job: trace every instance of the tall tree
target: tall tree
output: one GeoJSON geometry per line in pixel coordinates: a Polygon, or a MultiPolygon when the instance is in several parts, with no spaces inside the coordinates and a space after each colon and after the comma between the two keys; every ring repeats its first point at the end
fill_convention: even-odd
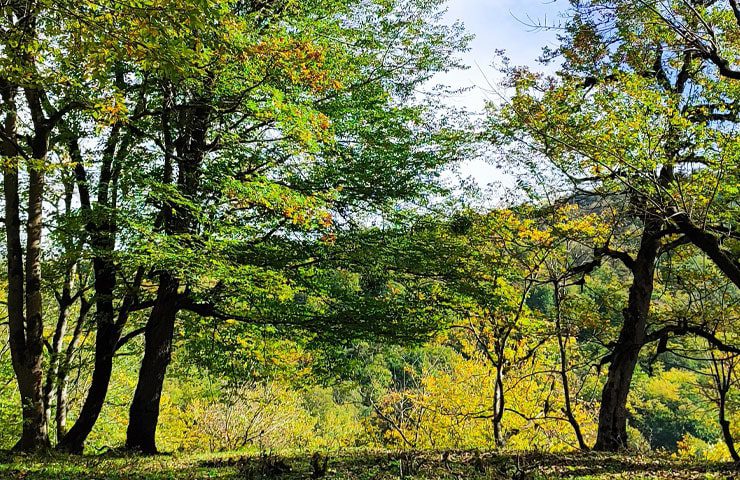
{"type": "Polygon", "coordinates": [[[44,217],[44,192],[51,133],[64,114],[76,105],[71,95],[52,103],[48,92],[56,79],[52,72],[56,58],[44,58],[44,54],[59,26],[58,20],[49,15],[43,2],[8,2],[3,8],[2,25],[2,45],[0,91],[4,116],[2,138],[2,158],[4,174],[5,233],[7,242],[8,296],[9,332],[13,366],[20,390],[23,416],[23,434],[16,447],[21,450],[35,450],[49,446],[47,418],[44,403],[42,363],[43,359],[44,333],[42,286],[42,240],[44,217]],[[21,198],[27,198],[25,229],[21,225],[21,198]],[[22,171],[28,176],[24,186],[22,171]],[[25,249],[21,246],[22,238],[26,243],[25,249]],[[26,116],[31,120],[27,123],[22,120],[26,116]]]}
{"type": "MultiPolygon", "coordinates": [[[[236,2],[221,11],[226,28],[198,36],[212,56],[202,69],[177,82],[164,80],[159,121],[151,127],[159,138],[154,186],[148,193],[161,207],[144,221],[148,229],[141,242],[161,246],[148,267],[159,283],[146,326],[144,359],[130,412],[126,446],[146,452],[156,452],[155,436],[161,392],[171,354],[177,315],[181,310],[216,319],[236,318],[256,324],[285,323],[304,328],[309,322],[259,315],[260,304],[274,302],[272,291],[266,299],[253,298],[254,287],[269,278],[295,282],[282,272],[319,262],[317,246],[334,240],[332,230],[348,230],[401,201],[415,199],[434,186],[438,168],[455,158],[457,140],[424,114],[429,107],[414,101],[414,90],[435,72],[454,65],[453,52],[465,42],[456,29],[438,25],[436,13],[438,2],[407,1],[390,4],[383,2],[354,5],[350,2],[323,2],[309,5],[277,4],[252,8],[236,2]]],[[[323,315],[326,327],[353,320],[330,310],[323,315]]]]}
{"type": "Polygon", "coordinates": [[[141,159],[135,154],[152,132],[144,131],[159,117],[146,109],[158,99],[160,79],[186,76],[201,67],[208,57],[192,38],[207,26],[220,5],[183,2],[169,2],[143,5],[109,2],[81,10],[96,28],[85,32],[85,36],[75,37],[68,55],[77,61],[65,63],[65,73],[80,86],[90,85],[99,96],[82,115],[67,120],[60,130],[72,165],[84,231],[83,239],[90,251],[94,293],[95,349],[92,377],[85,399],[73,425],[59,441],[58,449],[81,453],[85,441],[95,425],[107,395],[116,352],[144,330],[136,328],[124,335],[132,313],[152,307],[152,301],[139,301],[146,264],[127,260],[131,245],[124,241],[129,226],[120,220],[127,209],[141,210],[141,203],[136,199],[126,201],[125,190],[131,191],[142,178],[131,174],[141,159]],[[89,54],[102,48],[105,55],[98,56],[89,54]],[[98,146],[88,147],[92,139],[98,140],[98,146]]]}
{"type": "MultiPolygon", "coordinates": [[[[615,222],[613,232],[603,245],[594,245],[594,259],[615,258],[629,270],[632,282],[619,338],[605,361],[609,363],[608,379],[603,391],[597,449],[612,450],[626,446],[626,403],[633,372],[644,344],[655,339],[648,326],[656,269],[661,257],[680,245],[693,244],[704,252],[732,279],[731,252],[734,208],[730,200],[736,187],[737,139],[724,122],[731,121],[726,101],[737,87],[721,79],[714,67],[690,49],[676,49],[682,42],[679,35],[656,16],[654,6],[665,7],[670,2],[576,2],[557,51],[546,52],[546,57],[564,59],[556,77],[546,77],[521,69],[508,69],[510,84],[517,91],[509,104],[501,107],[492,129],[502,136],[496,138],[517,145],[519,153],[527,152],[526,166],[549,187],[536,193],[555,202],[575,201],[587,204],[615,222]],[[725,247],[720,247],[720,237],[726,238],[725,247]]],[[[680,8],[685,14],[693,8],[688,2],[671,2],[669,8],[680,8]]],[[[720,6],[710,7],[720,14],[720,6]]]]}

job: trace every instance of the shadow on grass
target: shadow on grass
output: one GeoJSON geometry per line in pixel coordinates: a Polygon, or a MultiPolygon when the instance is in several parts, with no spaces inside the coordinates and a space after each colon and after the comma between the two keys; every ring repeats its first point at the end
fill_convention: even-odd
{"type": "MultiPolygon", "coordinates": [[[[556,478],[588,479],[635,478],[656,479],[728,479],[739,473],[738,466],[732,463],[705,463],[681,461],[665,456],[656,455],[585,453],[566,454],[514,453],[501,454],[472,451],[446,451],[442,452],[363,452],[330,456],[327,478],[357,479],[396,478],[441,479],[507,479],[518,480],[556,478]]],[[[215,468],[230,467],[237,468],[245,479],[274,478],[320,478],[311,467],[314,462],[307,462],[306,456],[280,457],[269,456],[255,457],[233,456],[203,461],[200,465],[215,468]]]]}
{"type": "Polygon", "coordinates": [[[740,474],[735,463],[692,463],[658,455],[583,453],[559,454],[527,453],[500,454],[474,451],[410,452],[363,451],[329,454],[328,459],[321,454],[284,456],[274,455],[246,455],[230,454],[203,456],[162,455],[151,457],[135,456],[119,450],[96,456],[70,456],[53,453],[45,456],[25,456],[0,451],[0,479],[15,480],[188,480],[211,479],[248,480],[273,479],[319,479],[366,480],[403,478],[426,479],[489,479],[534,480],[556,478],[603,480],[614,478],[653,479],[728,479],[740,474]]]}
{"type": "Polygon", "coordinates": [[[145,480],[170,480],[212,478],[236,478],[232,476],[224,476],[230,472],[224,470],[222,475],[211,475],[208,469],[198,467],[195,457],[186,457],[178,458],[171,455],[141,456],[121,451],[112,451],[99,455],[70,455],[53,452],[35,455],[26,455],[3,451],[0,455],[0,479],[5,480],[145,480]]]}

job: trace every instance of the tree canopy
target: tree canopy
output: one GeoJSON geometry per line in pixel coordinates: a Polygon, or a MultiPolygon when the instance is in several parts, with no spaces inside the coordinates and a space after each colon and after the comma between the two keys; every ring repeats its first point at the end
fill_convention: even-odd
{"type": "Polygon", "coordinates": [[[740,462],[734,443],[738,415],[737,370],[740,287],[739,177],[740,7],[735,1],[572,0],[558,28],[558,46],[543,49],[544,66],[516,66],[501,57],[501,98],[488,103],[482,115],[456,108],[445,98],[464,87],[436,85],[438,74],[465,67],[459,59],[471,39],[461,24],[444,22],[445,0],[107,0],[89,1],[9,0],[0,5],[0,166],[3,170],[1,330],[6,337],[0,356],[0,392],[0,445],[28,453],[51,449],[78,453],[112,442],[149,455],[164,449],[223,449],[364,446],[418,449],[617,450],[638,446],[715,459],[723,454],[740,462]],[[496,204],[456,175],[467,160],[484,157],[514,177],[507,200],[496,204]]]}

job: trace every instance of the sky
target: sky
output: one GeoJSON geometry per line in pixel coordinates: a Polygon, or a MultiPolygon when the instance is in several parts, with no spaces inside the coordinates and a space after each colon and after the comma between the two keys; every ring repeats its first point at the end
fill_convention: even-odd
{"type": "MultiPolygon", "coordinates": [[[[557,46],[554,30],[535,29],[531,25],[540,24],[555,25],[562,21],[560,13],[568,6],[567,0],[448,0],[446,18],[448,22],[462,21],[468,33],[475,35],[469,51],[462,54],[462,62],[468,66],[467,70],[450,72],[439,76],[438,82],[457,87],[472,87],[469,91],[448,100],[452,104],[475,111],[481,111],[487,99],[495,99],[496,95],[492,90],[501,79],[492,65],[496,50],[504,50],[513,65],[525,65],[536,66],[536,60],[540,55],[543,46],[557,46]]],[[[511,184],[511,179],[504,175],[489,162],[477,160],[468,162],[462,168],[462,174],[474,178],[480,186],[484,187],[492,183],[511,184]]]]}
{"type": "Polygon", "coordinates": [[[532,25],[539,24],[554,25],[561,21],[560,13],[568,6],[565,0],[448,0],[446,18],[447,22],[462,21],[467,32],[474,35],[469,51],[462,54],[462,60],[469,68],[464,71],[452,72],[441,77],[444,82],[459,86],[473,86],[473,90],[455,101],[467,102],[467,106],[479,109],[483,106],[489,87],[488,82],[495,84],[497,77],[496,71],[491,66],[496,50],[505,50],[513,65],[534,65],[544,45],[556,46],[555,31],[536,29],[532,25]]]}

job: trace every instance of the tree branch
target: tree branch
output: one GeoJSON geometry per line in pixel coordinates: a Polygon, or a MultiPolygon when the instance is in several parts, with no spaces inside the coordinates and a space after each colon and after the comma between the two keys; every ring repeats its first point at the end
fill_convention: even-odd
{"type": "Polygon", "coordinates": [[[115,352],[121,349],[126,343],[140,335],[144,334],[146,330],[146,327],[141,327],[130,332],[126,335],[120,338],[115,347],[115,352]]]}
{"type": "Polygon", "coordinates": [[[717,337],[714,333],[704,329],[700,326],[695,326],[683,324],[667,326],[647,335],[645,343],[649,343],[658,340],[665,347],[669,335],[678,336],[692,334],[704,339],[715,348],[720,351],[730,353],[740,354],[740,348],[726,343],[717,337]]]}

